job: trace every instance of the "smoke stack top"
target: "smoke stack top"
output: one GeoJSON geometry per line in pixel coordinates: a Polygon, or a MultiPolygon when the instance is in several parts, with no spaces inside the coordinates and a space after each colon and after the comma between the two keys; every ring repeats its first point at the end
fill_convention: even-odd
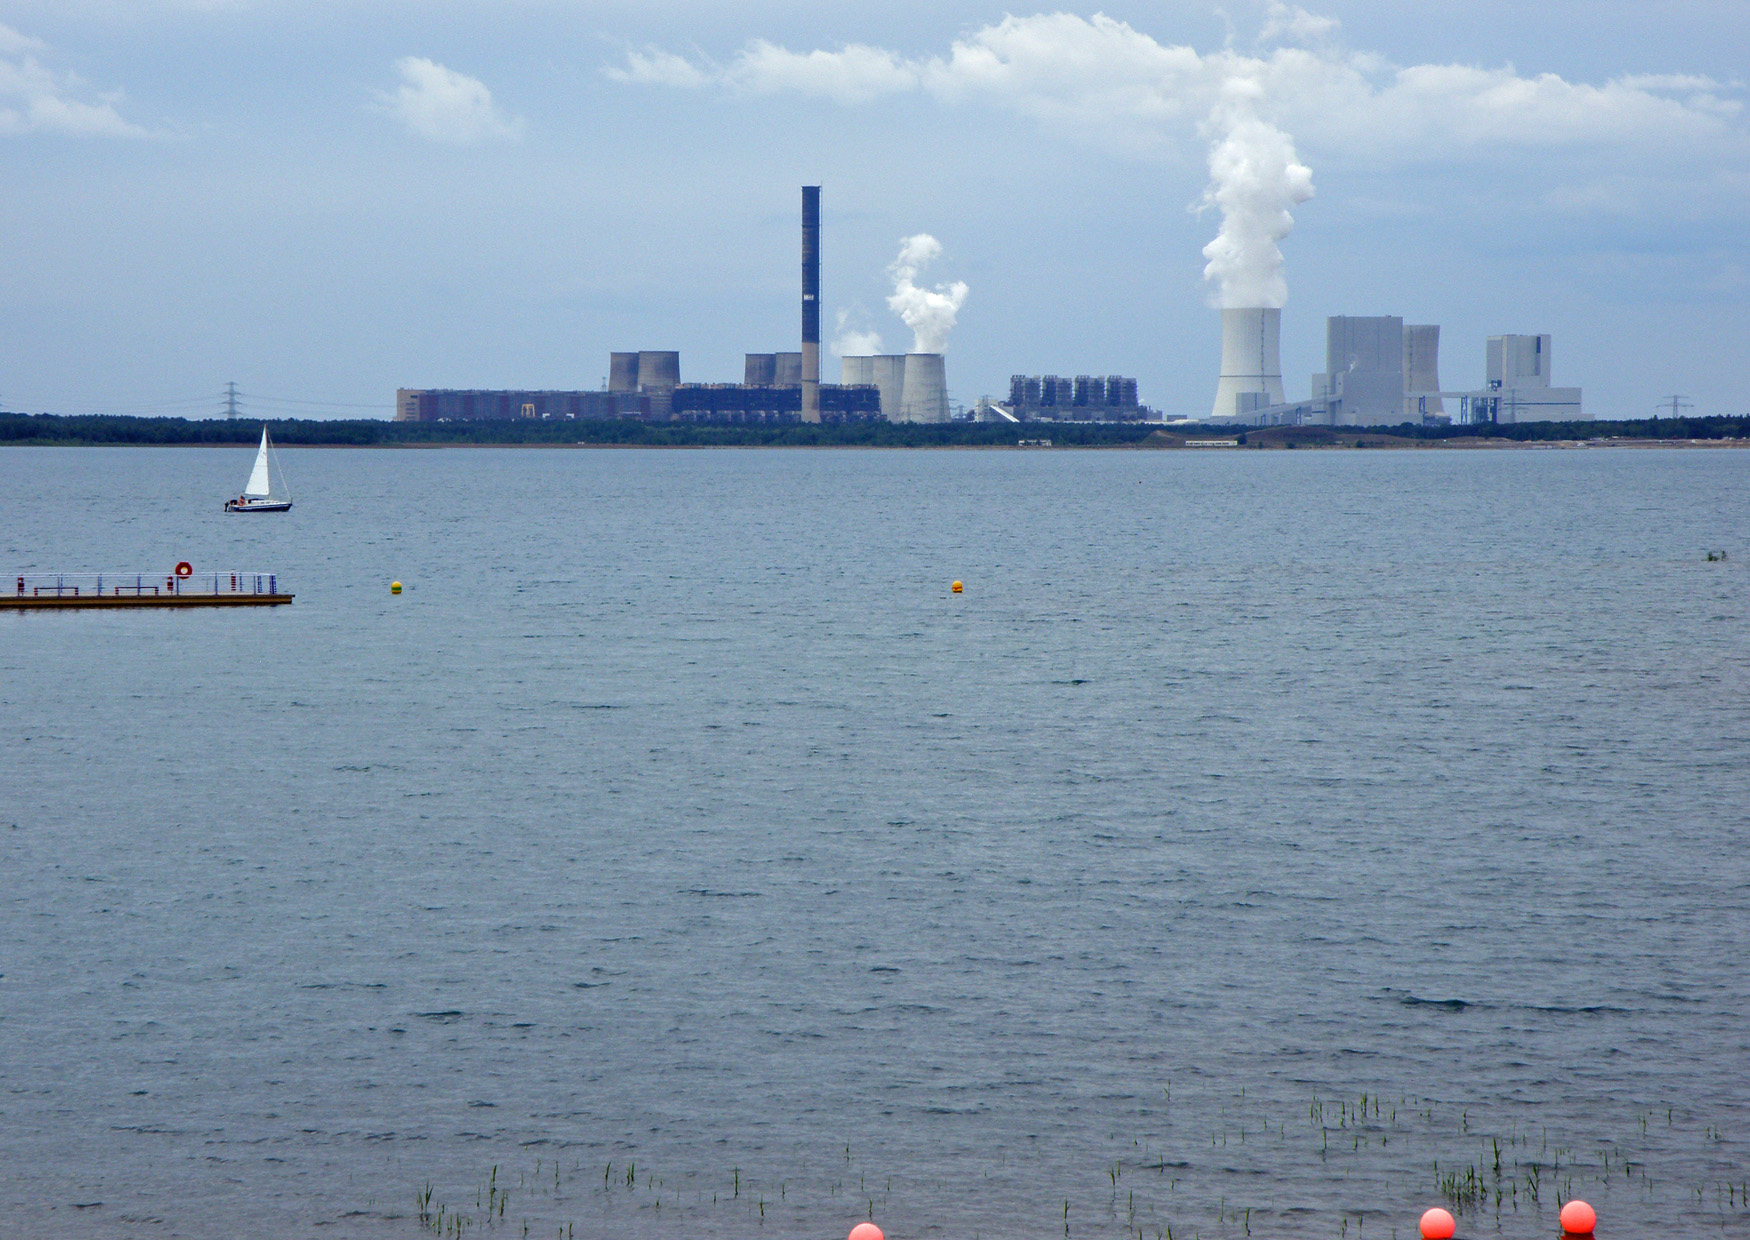
{"type": "Polygon", "coordinates": [[[969,292],[968,285],[960,281],[937,285],[933,290],[916,284],[919,274],[943,251],[940,243],[931,235],[919,234],[902,239],[899,254],[888,269],[894,280],[894,293],[887,299],[889,308],[903,320],[914,333],[913,353],[941,353],[969,292]]]}

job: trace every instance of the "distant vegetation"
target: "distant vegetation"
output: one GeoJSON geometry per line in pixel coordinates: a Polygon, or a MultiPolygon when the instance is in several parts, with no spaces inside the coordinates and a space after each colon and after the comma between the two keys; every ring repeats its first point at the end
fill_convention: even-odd
{"type": "Polygon", "coordinates": [[[1724,439],[1750,437],[1750,416],[1632,420],[1628,421],[1539,422],[1504,425],[1421,426],[1407,423],[1397,427],[1368,428],[1374,431],[1413,439],[1440,440],[1459,438],[1495,438],[1526,442],[1602,439],[1724,439]]]}
{"type": "MultiPolygon", "coordinates": [[[[1175,446],[1185,436],[1207,438],[1235,433],[1208,427],[1162,429],[1158,424],[998,423],[907,424],[878,422],[841,425],[711,425],[631,421],[520,421],[414,422],[275,419],[266,422],[275,441],[283,445],[369,446],[576,445],[667,447],[905,447],[928,448],[1003,446],[1047,436],[1055,447],[1175,446]]],[[[1712,417],[1513,425],[1277,428],[1249,432],[1248,439],[1259,446],[1333,446],[1359,433],[1422,441],[1483,438],[1527,442],[1598,439],[1716,439],[1750,437],[1750,418],[1712,417]]],[[[255,443],[262,421],[0,413],[0,445],[239,445],[255,443]]]]}
{"type": "MultiPolygon", "coordinates": [[[[843,425],[722,425],[642,422],[633,420],[420,422],[296,420],[266,420],[275,444],[349,446],[443,445],[578,445],[673,447],[746,446],[968,447],[1013,444],[1018,439],[1048,435],[1056,445],[1113,446],[1139,442],[1157,428],[1143,424],[1085,425],[855,423],[843,425]]],[[[169,445],[254,444],[260,435],[262,420],[195,420],[117,416],[0,415],[0,444],[86,445],[169,445]]]]}

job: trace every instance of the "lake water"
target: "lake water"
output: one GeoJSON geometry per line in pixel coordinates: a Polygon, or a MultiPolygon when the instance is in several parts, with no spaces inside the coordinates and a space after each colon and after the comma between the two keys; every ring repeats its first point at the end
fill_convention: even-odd
{"type": "Polygon", "coordinates": [[[1552,1236],[1560,1198],[1592,1201],[1606,1237],[1750,1235],[1750,635],[1750,452],[1659,450],[1440,452],[283,451],[291,514],[227,516],[249,449],[0,449],[0,570],[273,570],[298,596],[290,608],[0,617],[0,1233],[86,1237],[415,1237],[426,1226],[508,1236],[837,1238],[871,1211],[892,1237],[1405,1236],[1444,1188],[1466,1208],[1460,1235],[1552,1236]]]}

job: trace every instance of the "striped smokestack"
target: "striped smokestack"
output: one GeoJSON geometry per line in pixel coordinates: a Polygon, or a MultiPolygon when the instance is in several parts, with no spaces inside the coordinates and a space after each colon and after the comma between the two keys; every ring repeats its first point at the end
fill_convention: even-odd
{"type": "Polygon", "coordinates": [[[820,186],[803,186],[802,191],[802,369],[801,414],[803,422],[820,422],[820,186]]]}

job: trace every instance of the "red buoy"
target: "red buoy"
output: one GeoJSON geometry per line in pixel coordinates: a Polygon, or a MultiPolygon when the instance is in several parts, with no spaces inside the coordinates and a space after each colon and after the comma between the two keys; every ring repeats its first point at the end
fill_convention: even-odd
{"type": "Polygon", "coordinates": [[[1589,1204],[1575,1198],[1562,1207],[1559,1218],[1564,1232],[1577,1236],[1589,1236],[1594,1232],[1596,1225],[1596,1212],[1589,1204]]]}
{"type": "Polygon", "coordinates": [[[848,1240],[884,1240],[884,1235],[880,1228],[871,1222],[865,1222],[857,1225],[850,1231],[848,1240]]]}
{"type": "Polygon", "coordinates": [[[1420,1232],[1424,1240],[1451,1240],[1455,1233],[1456,1223],[1452,1214],[1441,1208],[1431,1208],[1422,1215],[1420,1222],[1420,1232]]]}

